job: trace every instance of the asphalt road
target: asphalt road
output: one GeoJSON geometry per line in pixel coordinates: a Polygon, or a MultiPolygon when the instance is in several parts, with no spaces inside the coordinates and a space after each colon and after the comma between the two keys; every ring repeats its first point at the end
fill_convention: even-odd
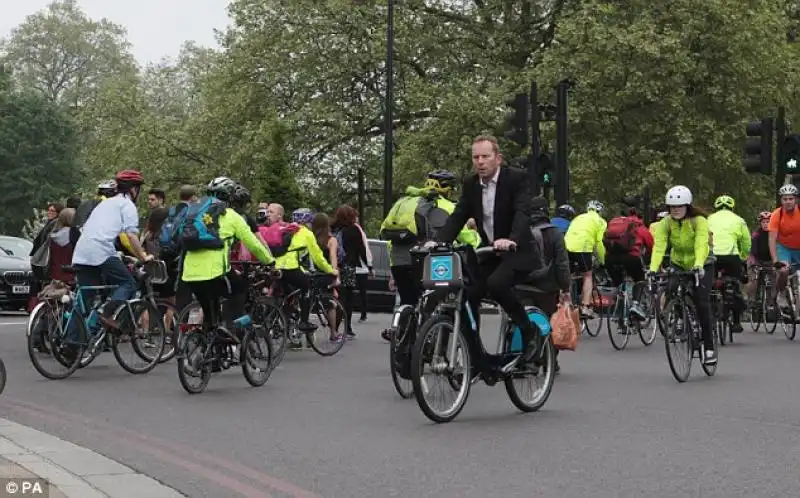
{"type": "Polygon", "coordinates": [[[312,352],[291,352],[264,388],[250,388],[237,368],[214,376],[206,393],[190,397],[180,386],[174,361],[144,376],[127,375],[108,353],[67,381],[49,381],[40,377],[29,363],[24,342],[24,315],[0,318],[0,354],[7,365],[9,381],[0,401],[0,415],[89,447],[172,486],[193,497],[477,497],[669,497],[796,496],[800,485],[796,462],[800,446],[799,345],[782,336],[747,333],[737,337],[738,343],[721,351],[717,377],[706,378],[696,362],[690,382],[678,385],[670,374],[660,338],[648,349],[634,341],[625,352],[614,352],[605,334],[596,339],[582,338],[578,352],[561,354],[562,371],[546,406],[539,413],[522,415],[513,408],[502,386],[475,385],[463,413],[451,424],[434,425],[425,418],[413,400],[401,400],[393,390],[388,372],[387,347],[377,333],[389,317],[377,315],[355,329],[360,335],[333,358],[320,358],[312,352]]]}

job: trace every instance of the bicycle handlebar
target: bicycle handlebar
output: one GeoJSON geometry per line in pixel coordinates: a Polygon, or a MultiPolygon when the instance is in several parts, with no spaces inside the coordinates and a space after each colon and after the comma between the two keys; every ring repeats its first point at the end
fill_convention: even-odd
{"type": "MultiPolygon", "coordinates": [[[[431,247],[427,247],[423,244],[416,245],[410,248],[409,252],[413,255],[426,255],[432,252],[441,251],[463,250],[472,246],[467,245],[455,246],[451,243],[437,243],[437,245],[431,247]]],[[[515,244],[507,250],[501,250],[497,249],[492,246],[486,246],[475,249],[476,255],[497,254],[516,251],[517,245],[515,244]]]]}

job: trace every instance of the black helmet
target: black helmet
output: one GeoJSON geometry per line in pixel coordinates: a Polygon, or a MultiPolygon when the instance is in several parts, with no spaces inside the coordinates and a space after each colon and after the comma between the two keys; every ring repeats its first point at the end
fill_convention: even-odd
{"type": "Polygon", "coordinates": [[[576,211],[571,205],[565,204],[558,207],[556,213],[557,216],[570,220],[574,218],[576,214],[576,211]]]}
{"type": "Polygon", "coordinates": [[[251,195],[248,189],[241,184],[237,184],[234,188],[231,197],[231,202],[234,206],[239,207],[244,207],[248,205],[251,201],[251,195]]]}
{"type": "Polygon", "coordinates": [[[456,186],[457,181],[456,177],[452,172],[445,170],[439,170],[428,173],[426,183],[426,187],[434,189],[441,193],[446,194],[453,190],[456,186]]]}
{"type": "Polygon", "coordinates": [[[230,201],[237,186],[237,183],[233,180],[227,177],[216,177],[207,186],[206,190],[208,195],[214,196],[224,201],[230,201]]]}

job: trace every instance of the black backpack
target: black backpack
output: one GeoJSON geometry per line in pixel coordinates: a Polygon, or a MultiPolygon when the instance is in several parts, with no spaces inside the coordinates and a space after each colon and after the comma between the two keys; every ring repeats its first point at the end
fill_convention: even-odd
{"type": "Polygon", "coordinates": [[[530,227],[532,238],[532,253],[531,258],[533,262],[532,269],[529,273],[529,280],[535,282],[546,278],[550,275],[553,265],[553,259],[547,243],[546,244],[544,231],[550,229],[556,229],[555,225],[545,222],[530,227]]]}

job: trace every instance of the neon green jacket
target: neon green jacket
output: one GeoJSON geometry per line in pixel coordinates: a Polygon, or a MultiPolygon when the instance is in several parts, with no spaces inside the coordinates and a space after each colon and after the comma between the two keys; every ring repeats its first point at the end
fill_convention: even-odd
{"type": "Polygon", "coordinates": [[[220,249],[205,249],[194,251],[187,251],[183,264],[181,279],[186,282],[208,281],[230,272],[230,253],[231,247],[236,240],[240,240],[249,251],[253,255],[264,264],[269,264],[275,261],[268,249],[253,234],[244,218],[229,207],[219,217],[219,236],[224,241],[225,247],[220,249]]]}
{"type": "Polygon", "coordinates": [[[603,243],[603,239],[607,226],[607,222],[595,211],[589,211],[575,217],[570,224],[565,237],[565,244],[567,251],[575,253],[592,253],[596,252],[599,263],[604,265],[605,259],[605,248],[603,243]]]}
{"type": "Polygon", "coordinates": [[[721,209],[708,217],[708,230],[712,233],[713,247],[713,253],[718,256],[729,255],[738,255],[743,261],[747,259],[751,246],[751,239],[746,222],[732,211],[725,209],[721,209]]]}
{"type": "Polygon", "coordinates": [[[333,273],[333,268],[325,258],[321,248],[320,248],[314,235],[307,227],[301,226],[299,230],[293,235],[290,244],[286,253],[276,259],[276,269],[291,270],[302,268],[300,261],[301,256],[307,251],[308,254],[316,269],[327,274],[333,273]]]}
{"type": "Polygon", "coordinates": [[[703,268],[710,253],[709,240],[708,221],[703,216],[696,216],[693,221],[689,219],[677,221],[670,217],[665,218],[662,222],[658,223],[654,237],[654,246],[650,266],[650,271],[657,272],[663,261],[667,246],[670,245],[672,249],[670,255],[672,264],[686,271],[696,268],[703,268]]]}

